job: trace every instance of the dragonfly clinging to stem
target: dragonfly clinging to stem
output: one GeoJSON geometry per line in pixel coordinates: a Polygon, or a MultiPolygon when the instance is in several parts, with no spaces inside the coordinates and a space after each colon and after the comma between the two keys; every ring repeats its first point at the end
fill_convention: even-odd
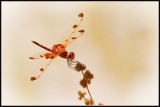
{"type": "Polygon", "coordinates": [[[80,25],[82,21],[84,16],[83,13],[79,13],[78,16],[80,18],[81,18],[78,24],[73,25],[73,31],[70,35],[69,38],[68,38],[64,41],[62,43],[53,45],[51,49],[47,47],[42,45],[39,43],[35,41],[31,41],[31,42],[44,49],[48,51],[49,51],[49,53],[45,53],[38,56],[40,57],[29,57],[29,59],[38,59],[43,58],[50,59],[50,60],[44,68],[40,68],[39,71],[41,72],[38,76],[34,77],[36,76],[31,77],[31,81],[38,79],[43,73],[54,59],[58,56],[61,56],[59,57],[64,58],[68,60],[71,60],[75,58],[75,54],[72,52],[70,52],[70,53],[65,50],[71,43],[80,37],[84,34],[84,30],[80,30],[77,32],[81,33],[77,36],[72,35],[75,34],[75,33],[80,25]]]}

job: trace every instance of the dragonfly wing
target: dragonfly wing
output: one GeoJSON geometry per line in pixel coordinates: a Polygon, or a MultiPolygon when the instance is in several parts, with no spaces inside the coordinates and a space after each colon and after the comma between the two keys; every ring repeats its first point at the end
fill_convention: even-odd
{"type": "Polygon", "coordinates": [[[82,19],[78,21],[80,22],[78,22],[72,26],[73,31],[71,32],[73,33],[69,34],[69,37],[60,43],[66,47],[74,41],[80,37],[84,34],[84,30],[79,30],[77,34],[76,32],[80,25],[82,21],[84,16],[83,13],[81,13],[77,16],[81,18],[82,19]],[[74,36],[77,35],[79,36],[74,36]],[[79,35],[79,33],[80,33],[80,34],[79,35]]]}
{"type": "Polygon", "coordinates": [[[47,53],[45,52],[40,52],[38,53],[37,53],[29,57],[29,59],[37,59],[46,58],[43,56],[47,53]]]}
{"type": "Polygon", "coordinates": [[[32,81],[39,78],[43,73],[44,72],[45,72],[48,67],[49,66],[52,61],[53,63],[53,60],[58,56],[56,55],[53,56],[55,57],[49,58],[46,59],[45,54],[47,53],[42,53],[41,51],[41,54],[36,54],[32,56],[36,57],[35,56],[43,55],[45,57],[40,57],[39,60],[34,60],[34,65],[37,67],[33,67],[36,69],[34,69],[35,73],[34,71],[34,76],[32,77],[31,78],[32,81]]]}

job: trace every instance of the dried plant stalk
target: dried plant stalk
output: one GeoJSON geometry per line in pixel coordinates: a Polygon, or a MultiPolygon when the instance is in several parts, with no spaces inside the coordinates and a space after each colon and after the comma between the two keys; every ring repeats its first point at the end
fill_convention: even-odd
{"type": "MultiPolygon", "coordinates": [[[[91,84],[91,80],[95,77],[94,76],[90,71],[91,70],[86,70],[86,68],[85,64],[83,64],[80,62],[76,60],[72,59],[67,59],[68,67],[78,72],[82,72],[83,78],[80,82],[80,85],[84,88],[86,88],[90,97],[91,98],[85,98],[86,92],[83,92],[83,93],[80,91],[78,91],[79,98],[77,99],[81,100],[84,99],[85,106],[86,105],[95,105],[95,103],[90,92],[88,85],[91,84]],[[85,69],[85,73],[84,71],[85,69]]],[[[101,103],[97,104],[100,105],[104,105],[101,103]]]]}

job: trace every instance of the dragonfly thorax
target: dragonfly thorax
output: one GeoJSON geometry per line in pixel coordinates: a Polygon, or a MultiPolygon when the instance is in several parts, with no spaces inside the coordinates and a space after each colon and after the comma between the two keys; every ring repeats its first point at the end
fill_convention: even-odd
{"type": "Polygon", "coordinates": [[[52,53],[57,54],[57,55],[64,51],[66,47],[64,45],[60,44],[57,44],[53,46],[52,49],[52,53]]]}

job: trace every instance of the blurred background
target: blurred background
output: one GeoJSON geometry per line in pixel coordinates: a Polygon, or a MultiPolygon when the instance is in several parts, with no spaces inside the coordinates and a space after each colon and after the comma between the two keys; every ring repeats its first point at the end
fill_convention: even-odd
{"type": "Polygon", "coordinates": [[[30,77],[35,75],[40,64],[45,66],[45,60],[36,60],[36,61],[28,59],[31,56],[42,51],[47,52],[43,49],[30,42],[32,40],[36,41],[50,48],[55,44],[61,43],[61,41],[67,38],[73,30],[72,26],[81,20],[76,16],[82,11],[84,14],[84,19],[79,29],[85,29],[85,34],[70,45],[66,50],[70,52],[72,51],[76,54],[75,59],[85,64],[90,71],[95,75],[89,88],[96,105],[100,102],[105,105],[158,105],[158,24],[158,2],[2,2],[2,71],[2,105],[84,105],[84,101],[79,101],[77,91],[87,91],[79,85],[79,82],[82,78],[82,74],[74,71],[68,68],[66,60],[58,57],[54,60],[43,75],[37,81],[30,81],[30,77]]]}

